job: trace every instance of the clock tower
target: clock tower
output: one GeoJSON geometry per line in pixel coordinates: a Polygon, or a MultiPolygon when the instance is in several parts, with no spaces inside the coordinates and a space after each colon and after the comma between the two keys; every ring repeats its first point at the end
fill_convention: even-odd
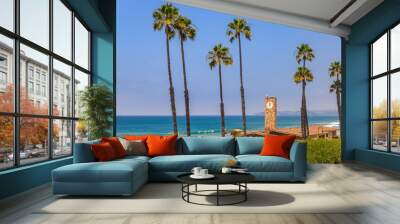
{"type": "Polygon", "coordinates": [[[267,97],[269,96],[265,97],[265,132],[267,133],[271,130],[272,130],[276,129],[277,117],[277,101],[276,97],[267,97]]]}

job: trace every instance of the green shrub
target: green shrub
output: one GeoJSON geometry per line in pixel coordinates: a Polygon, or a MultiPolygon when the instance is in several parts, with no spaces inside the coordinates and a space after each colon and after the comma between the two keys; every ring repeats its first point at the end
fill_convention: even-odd
{"type": "Polygon", "coordinates": [[[307,158],[308,162],[313,164],[316,163],[340,163],[341,161],[341,140],[339,139],[308,139],[307,142],[307,158]]]}

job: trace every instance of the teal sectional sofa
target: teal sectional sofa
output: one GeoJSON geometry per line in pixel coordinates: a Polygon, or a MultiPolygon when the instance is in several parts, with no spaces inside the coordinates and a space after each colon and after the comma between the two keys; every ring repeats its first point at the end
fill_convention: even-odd
{"type": "Polygon", "coordinates": [[[236,160],[241,167],[246,169],[256,177],[256,181],[263,182],[305,182],[307,165],[306,158],[306,144],[296,141],[292,146],[290,153],[290,159],[272,156],[262,156],[258,155],[264,143],[264,137],[219,137],[209,136],[205,137],[182,137],[177,140],[177,155],[152,157],[140,156],[129,156],[121,159],[105,162],[96,162],[90,146],[98,141],[75,144],[74,163],[66,166],[60,167],[52,171],[53,194],[82,195],[132,195],[142,186],[149,181],[154,182],[175,181],[178,175],[189,172],[194,167],[199,166],[208,169],[212,172],[217,172],[230,160],[236,160]]]}

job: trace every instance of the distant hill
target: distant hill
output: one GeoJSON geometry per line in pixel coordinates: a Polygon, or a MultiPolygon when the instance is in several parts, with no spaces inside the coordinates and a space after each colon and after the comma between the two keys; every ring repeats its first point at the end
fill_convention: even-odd
{"type": "MultiPolygon", "coordinates": [[[[338,116],[338,114],[336,110],[309,110],[308,112],[308,116],[338,116]]],[[[278,116],[300,116],[300,111],[278,111],[278,116]]],[[[264,114],[264,112],[259,112],[254,115],[263,116],[264,114]]]]}

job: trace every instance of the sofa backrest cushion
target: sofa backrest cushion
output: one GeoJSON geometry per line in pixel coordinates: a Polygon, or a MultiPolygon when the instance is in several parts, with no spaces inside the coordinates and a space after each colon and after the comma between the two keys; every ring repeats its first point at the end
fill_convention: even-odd
{"type": "Polygon", "coordinates": [[[235,155],[235,141],[233,137],[228,137],[206,136],[199,137],[183,137],[177,142],[178,148],[178,154],[187,154],[191,155],[202,154],[218,154],[235,155]]]}
{"type": "Polygon", "coordinates": [[[74,151],[73,156],[73,161],[74,163],[78,163],[95,162],[96,160],[96,159],[92,151],[91,150],[91,145],[93,144],[97,144],[101,142],[100,140],[93,140],[95,141],[91,141],[79,143],[75,143],[74,151]]]}
{"type": "Polygon", "coordinates": [[[264,137],[237,137],[236,140],[236,155],[253,154],[258,154],[260,153],[262,148],[263,148],[264,142],[264,137]]]}

